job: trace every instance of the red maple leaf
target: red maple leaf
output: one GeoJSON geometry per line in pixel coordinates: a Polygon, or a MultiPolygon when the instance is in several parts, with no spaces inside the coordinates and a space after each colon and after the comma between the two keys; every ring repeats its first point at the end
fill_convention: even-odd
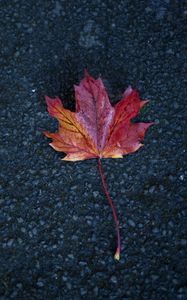
{"type": "Polygon", "coordinates": [[[63,160],[70,161],[76,161],[94,158],[98,158],[98,166],[104,189],[111,207],[116,227],[117,237],[117,249],[114,257],[119,261],[120,255],[120,238],[118,221],[116,215],[111,199],[108,193],[102,172],[100,158],[121,158],[125,155],[139,149],[142,145],[141,141],[143,140],[145,132],[152,123],[132,123],[131,120],[137,115],[139,111],[148,101],[141,101],[137,92],[130,87],[125,91],[121,100],[113,108],[110,102],[102,81],[100,78],[96,80],[91,77],[86,71],[85,76],[78,86],[75,86],[76,112],[73,112],[64,108],[59,98],[51,99],[47,96],[46,99],[49,114],[57,119],[59,123],[58,131],[54,133],[44,132],[46,136],[52,139],[51,146],[57,151],[63,152],[67,154],[63,160]]]}

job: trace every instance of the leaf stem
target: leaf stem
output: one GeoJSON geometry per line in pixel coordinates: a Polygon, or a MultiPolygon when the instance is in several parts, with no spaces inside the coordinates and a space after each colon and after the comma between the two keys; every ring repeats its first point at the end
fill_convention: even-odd
{"type": "Polygon", "coordinates": [[[120,240],[119,223],[116,214],[113,204],[112,200],[108,192],[104,178],[102,169],[101,162],[100,158],[98,158],[98,167],[104,190],[104,191],[106,195],[110,206],[112,211],[113,217],[115,224],[116,232],[117,242],[117,246],[116,251],[114,257],[117,260],[121,259],[120,258],[120,240]]]}

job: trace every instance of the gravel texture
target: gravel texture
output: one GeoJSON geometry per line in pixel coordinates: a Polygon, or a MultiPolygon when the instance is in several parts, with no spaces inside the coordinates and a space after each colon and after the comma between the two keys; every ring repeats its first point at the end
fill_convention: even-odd
{"type": "Polygon", "coordinates": [[[184,1],[160,0],[134,1],[130,0],[118,1],[85,0],[31,1],[1,1],[1,75],[1,175],[0,223],[1,227],[0,243],[0,300],[77,300],[81,299],[158,300],[185,300],[187,295],[187,281],[185,252],[187,243],[185,232],[186,206],[184,201],[186,189],[185,184],[187,173],[185,166],[185,72],[185,19],[187,12],[184,6],[184,1]],[[61,162],[61,155],[48,146],[48,140],[42,136],[42,129],[54,130],[57,126],[56,122],[48,116],[43,95],[54,96],[59,94],[67,108],[74,109],[73,84],[78,83],[82,76],[85,67],[95,77],[101,74],[113,105],[119,100],[124,90],[129,84],[138,89],[142,99],[151,99],[150,104],[143,109],[137,120],[155,121],[156,126],[150,128],[145,139],[145,147],[133,154],[118,160],[112,159],[103,160],[104,173],[110,194],[113,199],[120,222],[122,242],[122,253],[120,262],[114,262],[115,236],[112,216],[99,179],[96,159],[75,163],[61,162]]]}

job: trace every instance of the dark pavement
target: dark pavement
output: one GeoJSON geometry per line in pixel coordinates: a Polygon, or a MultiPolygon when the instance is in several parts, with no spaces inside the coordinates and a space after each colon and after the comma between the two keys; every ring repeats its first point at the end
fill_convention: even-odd
{"type": "Polygon", "coordinates": [[[0,300],[73,300],[86,299],[151,300],[183,300],[187,298],[186,247],[186,205],[185,201],[187,172],[185,164],[186,153],[185,138],[186,115],[185,110],[186,94],[185,77],[186,73],[185,32],[187,9],[185,10],[184,1],[160,0],[137,1],[133,0],[115,1],[88,0],[76,1],[32,1],[1,1],[0,19],[1,23],[1,71],[0,75],[1,87],[1,157],[0,240],[0,300]],[[137,120],[154,121],[156,126],[151,127],[147,133],[143,148],[137,152],[122,159],[106,159],[102,162],[106,182],[120,221],[122,244],[122,253],[120,262],[114,261],[113,256],[115,248],[115,234],[111,211],[103,191],[97,168],[97,161],[93,159],[75,163],[60,161],[61,155],[48,146],[49,140],[42,135],[43,129],[53,131],[57,128],[57,122],[48,116],[43,95],[62,97],[65,107],[73,110],[75,106],[73,84],[77,84],[82,77],[85,68],[95,77],[100,75],[104,81],[112,103],[118,102],[124,90],[130,85],[138,90],[142,99],[149,99],[150,103],[142,110],[137,120]]]}

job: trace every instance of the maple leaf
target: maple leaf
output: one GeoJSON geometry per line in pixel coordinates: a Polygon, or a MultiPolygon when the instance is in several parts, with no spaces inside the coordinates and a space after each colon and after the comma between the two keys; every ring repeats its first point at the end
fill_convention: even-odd
{"type": "Polygon", "coordinates": [[[141,101],[137,92],[130,87],[125,91],[121,100],[113,107],[110,102],[102,81],[100,78],[96,80],[90,76],[86,71],[85,76],[82,80],[79,85],[75,85],[76,112],[73,112],[63,107],[61,100],[57,97],[53,99],[46,97],[46,101],[49,114],[57,119],[59,123],[58,131],[54,133],[44,132],[46,136],[52,139],[51,146],[57,151],[67,153],[63,160],[70,161],[76,161],[94,158],[98,158],[98,166],[104,189],[111,207],[116,227],[117,237],[118,242],[115,257],[118,260],[120,256],[120,240],[118,220],[110,197],[107,190],[102,171],[100,158],[121,158],[125,155],[133,152],[137,150],[141,147],[145,132],[153,123],[132,123],[131,120],[137,115],[139,111],[148,101],[141,101]]]}

